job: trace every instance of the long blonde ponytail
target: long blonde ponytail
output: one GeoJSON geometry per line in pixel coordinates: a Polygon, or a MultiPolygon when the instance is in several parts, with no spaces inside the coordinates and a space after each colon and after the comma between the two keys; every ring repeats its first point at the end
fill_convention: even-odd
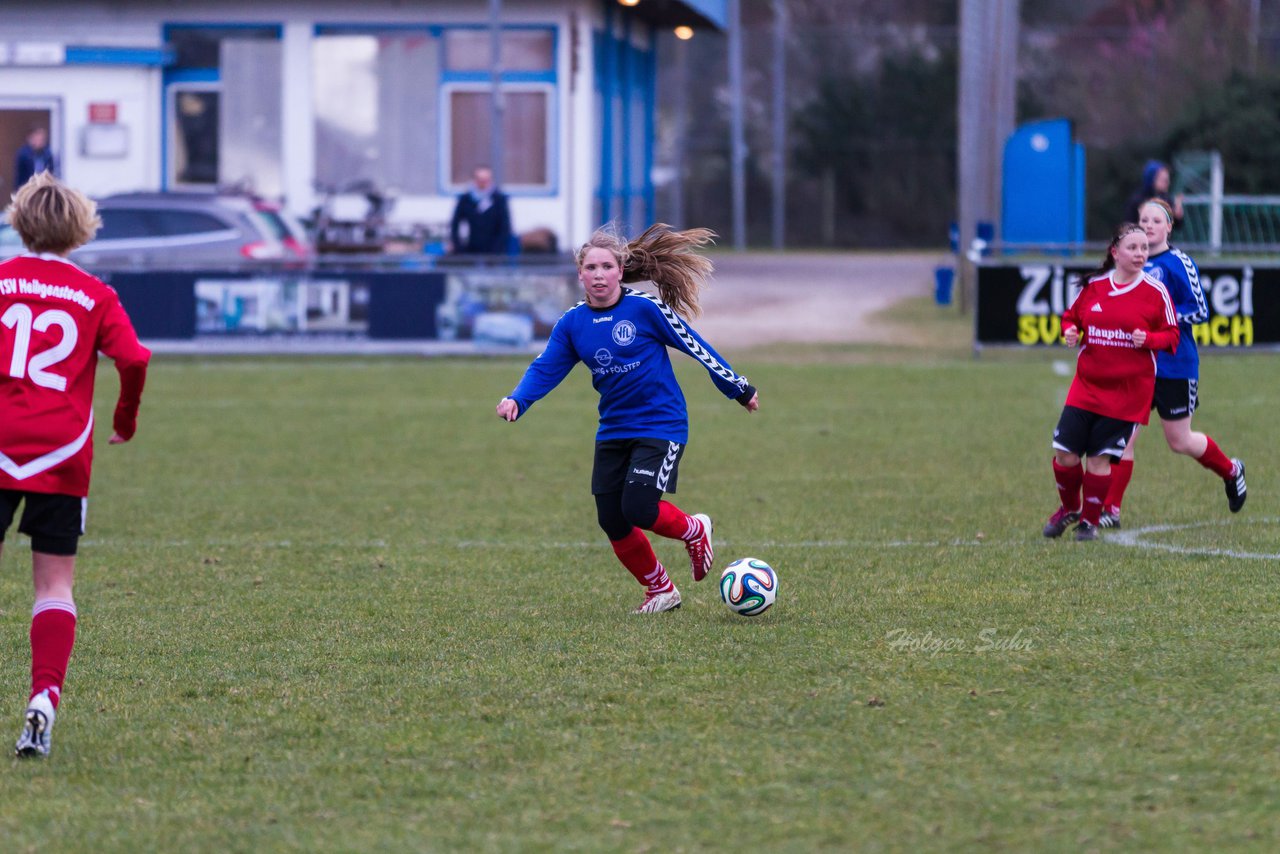
{"type": "Polygon", "coordinates": [[[697,253],[697,249],[714,242],[715,232],[704,228],[696,228],[679,231],[664,223],[655,223],[633,241],[626,242],[611,225],[596,230],[586,244],[581,247],[576,257],[578,266],[591,248],[605,248],[615,256],[623,272],[622,281],[626,283],[652,281],[657,288],[660,298],[679,315],[696,318],[702,312],[698,303],[699,293],[714,270],[711,260],[697,253]]]}

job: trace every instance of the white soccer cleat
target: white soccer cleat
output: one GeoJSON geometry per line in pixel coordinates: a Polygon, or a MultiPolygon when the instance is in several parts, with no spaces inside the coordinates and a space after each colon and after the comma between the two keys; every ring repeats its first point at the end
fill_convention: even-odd
{"type": "Polygon", "coordinates": [[[692,518],[699,520],[703,529],[700,537],[685,543],[690,558],[692,575],[694,582],[702,581],[713,567],[714,553],[712,541],[713,522],[707,514],[694,514],[692,518]]]}
{"type": "Polygon", "coordinates": [[[56,715],[53,705],[46,689],[31,699],[25,714],[23,730],[15,746],[15,756],[20,757],[46,757],[50,751],[51,732],[56,715]]]}
{"type": "Polygon", "coordinates": [[[678,609],[681,605],[681,597],[679,591],[673,586],[670,591],[657,593],[651,591],[647,593],[646,598],[643,603],[631,613],[635,614],[658,613],[678,609]]]}

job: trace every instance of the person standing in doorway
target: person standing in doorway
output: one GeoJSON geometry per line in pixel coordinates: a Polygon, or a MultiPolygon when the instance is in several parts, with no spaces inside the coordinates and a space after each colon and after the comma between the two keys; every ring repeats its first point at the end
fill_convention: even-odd
{"type": "Polygon", "coordinates": [[[458,197],[450,225],[453,252],[463,254],[506,255],[510,250],[512,228],[508,197],[495,186],[493,172],[488,166],[480,166],[474,170],[472,188],[458,197]]]}
{"type": "Polygon", "coordinates": [[[57,172],[55,158],[49,146],[47,130],[43,127],[33,127],[28,132],[25,143],[18,151],[15,158],[13,191],[15,192],[28,182],[34,175],[46,171],[56,176],[57,172]]]}

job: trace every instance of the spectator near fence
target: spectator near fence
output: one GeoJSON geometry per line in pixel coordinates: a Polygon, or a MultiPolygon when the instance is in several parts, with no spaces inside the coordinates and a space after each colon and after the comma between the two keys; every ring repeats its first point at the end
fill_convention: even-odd
{"type": "Polygon", "coordinates": [[[1142,175],[1142,185],[1130,196],[1125,213],[1124,222],[1138,223],[1141,205],[1152,198],[1160,199],[1168,205],[1173,217],[1173,222],[1175,227],[1183,221],[1184,214],[1182,195],[1175,196],[1171,195],[1171,173],[1169,167],[1161,161],[1152,159],[1145,164],[1142,175]]]}
{"type": "Polygon", "coordinates": [[[511,250],[512,228],[508,197],[494,185],[492,169],[482,166],[474,170],[473,177],[473,187],[458,197],[450,227],[453,252],[463,254],[506,255],[511,250]]]}
{"type": "Polygon", "coordinates": [[[36,174],[46,171],[56,176],[57,172],[55,158],[49,146],[47,129],[41,127],[34,127],[29,130],[23,146],[19,148],[15,158],[13,191],[16,192],[36,174]]]}

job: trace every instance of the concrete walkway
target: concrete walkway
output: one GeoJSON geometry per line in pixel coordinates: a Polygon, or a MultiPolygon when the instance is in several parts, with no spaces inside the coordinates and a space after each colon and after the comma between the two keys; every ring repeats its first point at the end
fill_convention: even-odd
{"type": "Polygon", "coordinates": [[[906,298],[932,295],[934,284],[934,268],[946,260],[942,252],[867,253],[772,253],[750,252],[714,256],[717,274],[702,298],[703,314],[694,325],[708,340],[738,347],[785,342],[832,343],[888,341],[889,331],[878,329],[870,318],[878,312],[906,298]]]}

